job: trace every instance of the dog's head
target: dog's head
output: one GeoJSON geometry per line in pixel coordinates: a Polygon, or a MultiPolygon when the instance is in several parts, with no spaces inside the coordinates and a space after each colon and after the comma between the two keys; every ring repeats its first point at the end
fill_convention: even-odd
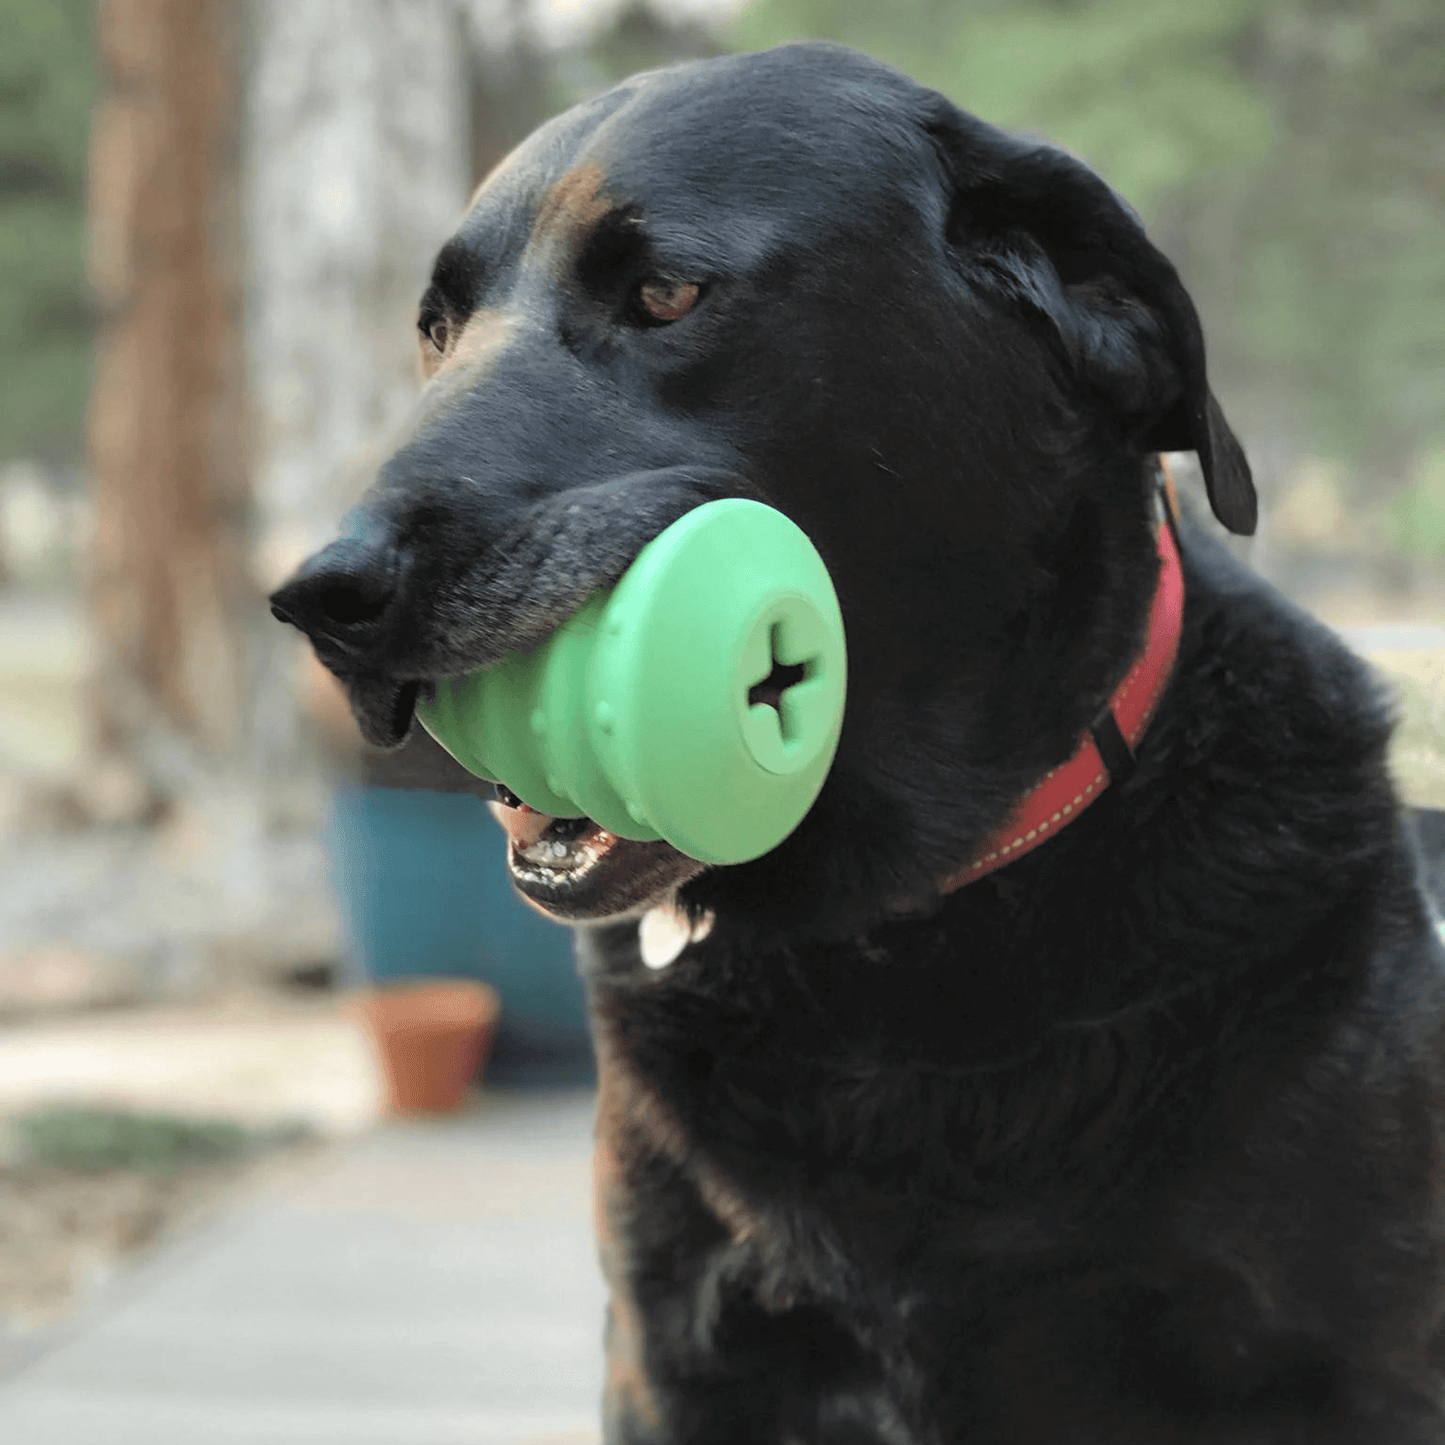
{"type": "Polygon", "coordinates": [[[384,747],[405,738],[420,689],[536,645],[681,514],[719,495],[755,496],[786,512],[814,541],[833,575],[848,629],[849,705],[837,761],[818,803],[790,840],[756,863],[708,871],[662,844],[599,843],[576,821],[539,840],[536,819],[513,827],[512,870],[524,892],[563,917],[609,917],[685,885],[685,901],[778,914],[807,894],[807,911],[849,926],[945,875],[1002,819],[1016,795],[1061,758],[1128,664],[1143,627],[1156,566],[1149,520],[1149,456],[1160,449],[1196,449],[1217,515],[1236,532],[1252,530],[1255,504],[1247,466],[1208,389],[1199,321],[1177,276],[1126,208],[1089,169],[1056,150],[998,132],[885,66],[834,46],[805,44],[642,75],[544,125],[490,176],[438,257],[417,321],[427,383],[402,443],[333,542],[274,597],[277,614],[303,628],[350,693],[363,734],[384,747]],[[535,851],[562,844],[567,864],[539,869],[535,851]]]}

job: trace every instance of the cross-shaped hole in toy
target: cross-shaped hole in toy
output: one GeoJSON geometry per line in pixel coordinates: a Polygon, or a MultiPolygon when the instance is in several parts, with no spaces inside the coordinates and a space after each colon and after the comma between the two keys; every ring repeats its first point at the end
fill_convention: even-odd
{"type": "Polygon", "coordinates": [[[785,663],[779,659],[782,623],[775,623],[770,629],[770,651],[771,667],[767,675],[749,688],[748,699],[749,706],[762,704],[771,707],[779,714],[781,734],[785,742],[795,741],[789,712],[781,708],[782,694],[790,687],[801,681],[807,676],[811,662],[785,663]]]}

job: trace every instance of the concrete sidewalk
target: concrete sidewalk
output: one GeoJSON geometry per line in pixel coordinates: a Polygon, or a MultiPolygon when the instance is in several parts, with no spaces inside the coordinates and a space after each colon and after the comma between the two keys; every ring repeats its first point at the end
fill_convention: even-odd
{"type": "Polygon", "coordinates": [[[602,1373],[601,1336],[603,1297],[591,1239],[588,1181],[593,1102],[589,1093],[490,1095],[471,1113],[435,1122],[396,1124],[345,1145],[315,1172],[190,1239],[134,1277],[124,1295],[87,1316],[62,1340],[0,1383],[0,1438],[10,1445],[160,1445],[189,1439],[220,1445],[578,1445],[595,1440],[602,1373]]]}

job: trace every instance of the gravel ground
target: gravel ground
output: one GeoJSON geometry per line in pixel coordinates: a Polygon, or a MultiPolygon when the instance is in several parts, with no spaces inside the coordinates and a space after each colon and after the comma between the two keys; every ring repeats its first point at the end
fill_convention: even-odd
{"type": "Polygon", "coordinates": [[[243,1166],[212,1166],[163,1177],[127,1170],[86,1173],[54,1169],[0,1169],[0,1334],[23,1337],[53,1324],[84,1302],[128,1263],[228,1194],[246,1171],[243,1166]]]}
{"type": "MultiPolygon", "coordinates": [[[[6,1130],[8,1161],[0,1165],[0,1352],[48,1329],[92,1300],[105,1285],[151,1251],[243,1199],[280,1169],[317,1154],[320,1145],[306,1138],[252,1136],[231,1125],[210,1126],[225,1138],[221,1148],[171,1150],[172,1157],[110,1162],[142,1152],[130,1147],[90,1150],[90,1161],[55,1162],[56,1148],[36,1152],[17,1144],[15,1120],[6,1130]],[[185,1159],[184,1152],[215,1156],[185,1159]]],[[[63,1118],[101,1120],[113,1141],[115,1119],[124,1123],[133,1144],[135,1125],[166,1132],[167,1139],[196,1137],[197,1125],[141,1116],[70,1113],[63,1118]]]]}

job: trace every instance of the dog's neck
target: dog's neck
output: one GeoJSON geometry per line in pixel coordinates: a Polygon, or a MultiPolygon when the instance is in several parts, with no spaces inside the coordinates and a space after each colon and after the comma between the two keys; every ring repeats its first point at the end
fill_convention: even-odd
{"type": "Polygon", "coordinates": [[[970,863],[942,880],[940,890],[947,894],[983,877],[1046,842],[1088,807],[1112,783],[1121,784],[1134,766],[1134,752],[1146,732],[1169,681],[1178,651],[1182,624],[1184,585],[1177,541],[1170,518],[1159,525],[1158,544],[1160,563],[1144,645],[1108,702],[1081,737],[1070,759],[1051,771],[1019,800],[1004,825],[985,841],[970,863]]]}

